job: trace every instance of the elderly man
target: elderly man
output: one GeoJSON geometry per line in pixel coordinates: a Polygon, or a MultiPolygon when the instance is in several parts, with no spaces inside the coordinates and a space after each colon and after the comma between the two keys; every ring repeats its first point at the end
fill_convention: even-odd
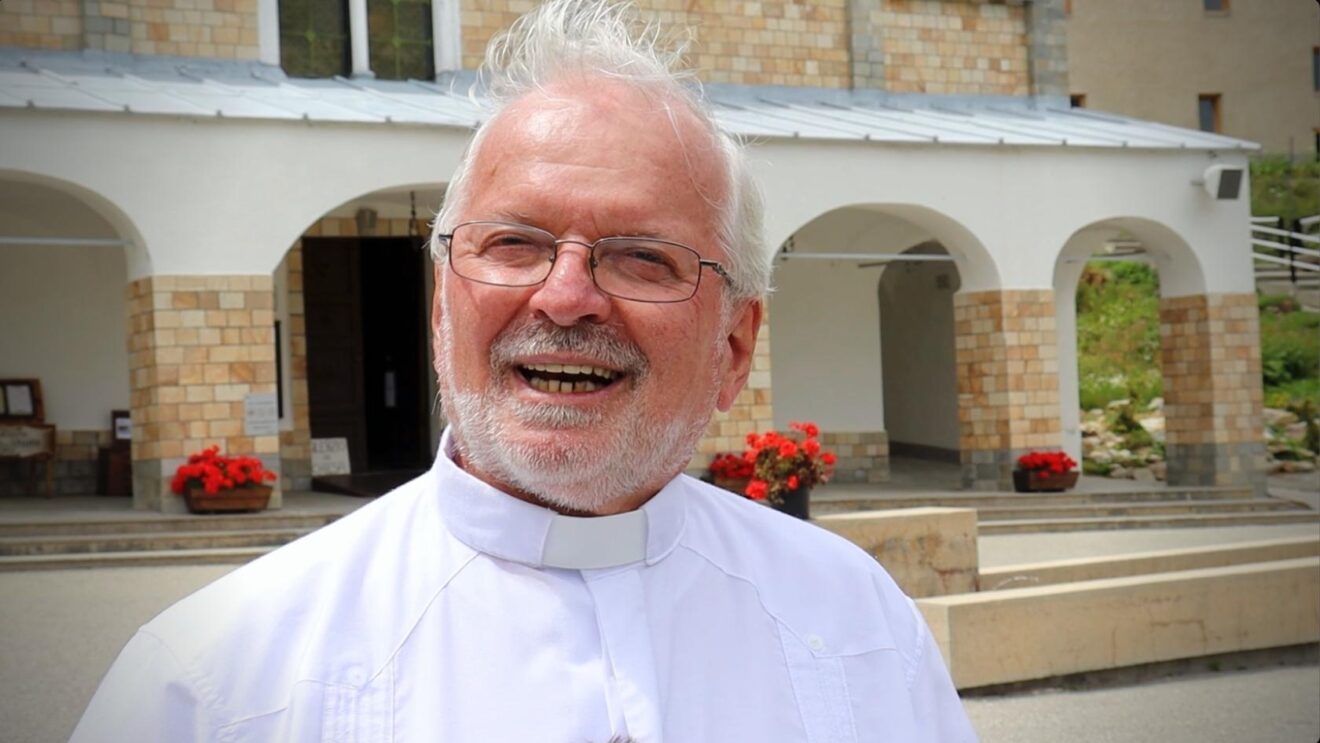
{"type": "Polygon", "coordinates": [[[501,107],[478,133],[453,181],[436,229],[435,359],[448,427],[432,471],[350,516],[225,577],[144,625],[113,666],[74,735],[74,740],[375,741],[966,741],[974,738],[936,647],[914,606],[869,556],[831,534],[680,475],[714,409],[728,410],[748,375],[768,284],[769,261],[759,242],[759,205],[737,144],[721,132],[653,45],[654,33],[632,33],[628,11],[594,2],[559,0],[544,4],[492,45],[488,94],[501,107]]]}

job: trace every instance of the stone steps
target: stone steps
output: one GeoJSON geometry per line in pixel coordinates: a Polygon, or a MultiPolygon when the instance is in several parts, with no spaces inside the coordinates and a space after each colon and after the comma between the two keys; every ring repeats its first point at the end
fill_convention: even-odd
{"type": "Polygon", "coordinates": [[[18,556],[184,550],[249,547],[272,547],[286,544],[311,532],[305,529],[245,529],[232,531],[200,531],[112,534],[8,537],[0,538],[0,556],[18,556]]]}
{"type": "Polygon", "coordinates": [[[194,565],[241,564],[249,562],[271,551],[275,547],[238,547],[231,548],[197,549],[34,555],[0,557],[0,572],[123,567],[194,565]]]}
{"type": "Polygon", "coordinates": [[[73,521],[53,520],[35,520],[20,522],[0,522],[0,539],[13,537],[68,536],[111,534],[133,534],[236,531],[252,529],[291,529],[314,530],[339,518],[340,514],[320,513],[284,513],[269,511],[251,514],[194,516],[190,515],[168,516],[154,516],[146,515],[73,521]]]}
{"type": "Polygon", "coordinates": [[[915,495],[908,494],[892,495],[858,495],[850,493],[812,493],[811,506],[813,512],[827,513],[935,506],[979,509],[983,508],[1050,505],[1077,505],[1111,503],[1132,503],[1198,501],[1246,501],[1257,500],[1253,491],[1248,488],[1222,487],[1186,487],[1144,491],[1080,493],[1076,492],[1023,494],[1019,493],[978,493],[944,492],[915,495]]]}
{"type": "Polygon", "coordinates": [[[1314,524],[1320,525],[1320,513],[1303,509],[1297,510],[1216,514],[1204,514],[1088,517],[1080,518],[1051,518],[1017,519],[993,521],[981,520],[978,524],[978,533],[983,536],[990,535],[1047,532],[1149,528],[1216,527],[1245,525],[1314,524]]]}
{"type": "Polygon", "coordinates": [[[1185,516],[1204,514],[1230,514],[1292,511],[1311,512],[1290,501],[1269,498],[1245,500],[1175,501],[1120,503],[1062,504],[1045,504],[1026,506],[998,506],[977,508],[980,522],[1015,520],[1108,517],[1185,516]]]}

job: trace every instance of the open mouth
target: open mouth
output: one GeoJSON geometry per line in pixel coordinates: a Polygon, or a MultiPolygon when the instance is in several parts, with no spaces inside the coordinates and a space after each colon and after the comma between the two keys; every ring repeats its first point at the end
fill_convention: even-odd
{"type": "Polygon", "coordinates": [[[532,388],[542,392],[555,393],[585,393],[600,390],[616,382],[623,376],[621,372],[590,365],[547,363],[522,365],[515,367],[532,388]]]}

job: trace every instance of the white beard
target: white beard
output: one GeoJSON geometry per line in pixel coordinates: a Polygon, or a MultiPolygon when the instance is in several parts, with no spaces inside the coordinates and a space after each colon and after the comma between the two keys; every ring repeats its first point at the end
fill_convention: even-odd
{"type": "Polygon", "coordinates": [[[584,324],[565,329],[543,320],[504,330],[492,343],[490,354],[490,386],[485,390],[460,390],[452,365],[452,313],[443,297],[442,337],[437,363],[443,408],[465,468],[480,472],[556,508],[597,514],[612,504],[652,489],[652,493],[684,468],[709,422],[718,394],[718,381],[724,347],[717,338],[707,396],[685,416],[664,420],[648,417],[644,405],[650,365],[638,347],[608,327],[584,324]],[[499,388],[511,370],[509,358],[561,349],[582,354],[628,372],[629,378],[619,383],[632,385],[633,404],[616,413],[516,400],[499,388]],[[556,446],[552,438],[536,443],[514,441],[509,429],[514,424],[538,429],[601,428],[603,447],[556,446]]]}

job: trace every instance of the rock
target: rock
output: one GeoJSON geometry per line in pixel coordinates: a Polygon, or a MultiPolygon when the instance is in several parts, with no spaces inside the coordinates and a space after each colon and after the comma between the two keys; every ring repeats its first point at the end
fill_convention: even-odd
{"type": "Polygon", "coordinates": [[[1093,408],[1086,411],[1086,416],[1088,419],[1095,418],[1099,418],[1103,417],[1104,411],[1098,408],[1093,408]]]}
{"type": "Polygon", "coordinates": [[[1288,473],[1304,473],[1316,471],[1316,464],[1311,461],[1302,461],[1290,461],[1280,462],[1281,469],[1277,471],[1288,473]]]}
{"type": "Polygon", "coordinates": [[[1116,479],[1130,479],[1132,475],[1130,471],[1125,467],[1121,465],[1116,465],[1109,472],[1108,477],[1116,479]]]}
{"type": "Polygon", "coordinates": [[[1140,482],[1155,482],[1157,479],[1151,469],[1146,467],[1141,467],[1131,471],[1131,478],[1140,482]]]}
{"type": "Polygon", "coordinates": [[[1085,421],[1079,427],[1083,437],[1093,437],[1097,436],[1103,432],[1103,423],[1100,421],[1085,421]]]}
{"type": "Polygon", "coordinates": [[[1163,415],[1144,417],[1146,418],[1138,419],[1139,424],[1148,432],[1153,434],[1157,432],[1163,432],[1165,429],[1165,419],[1163,415]]]}
{"type": "Polygon", "coordinates": [[[1106,404],[1106,410],[1116,410],[1130,405],[1130,400],[1126,398],[1111,401],[1106,404]]]}
{"type": "Polygon", "coordinates": [[[1271,408],[1263,408],[1263,414],[1264,420],[1267,425],[1273,428],[1281,428],[1297,422],[1299,418],[1290,411],[1271,408]]]}
{"type": "Polygon", "coordinates": [[[1305,437],[1306,427],[1306,423],[1301,421],[1287,425],[1284,429],[1283,433],[1287,438],[1295,440],[1301,440],[1305,437]]]}
{"type": "Polygon", "coordinates": [[[1150,469],[1156,480],[1161,481],[1165,481],[1167,476],[1167,463],[1162,461],[1151,464],[1150,469]]]}
{"type": "Polygon", "coordinates": [[[1093,462],[1100,464],[1108,464],[1113,462],[1113,453],[1106,449],[1095,449],[1088,454],[1085,458],[1093,462]]]}
{"type": "Polygon", "coordinates": [[[1164,406],[1164,398],[1160,397],[1156,397],[1151,400],[1147,407],[1148,410],[1155,411],[1162,411],[1164,406]]]}

